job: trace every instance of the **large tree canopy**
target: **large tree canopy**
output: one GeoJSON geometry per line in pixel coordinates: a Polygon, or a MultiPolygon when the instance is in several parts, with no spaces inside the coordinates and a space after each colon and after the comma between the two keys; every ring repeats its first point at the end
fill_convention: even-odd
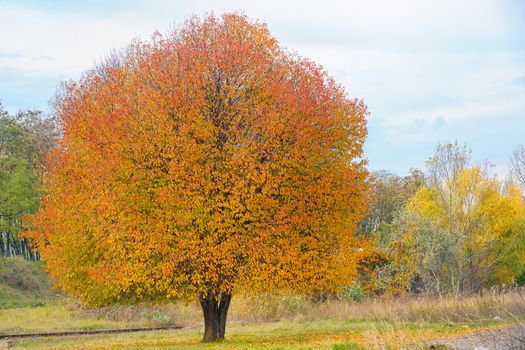
{"type": "Polygon", "coordinates": [[[57,286],[91,304],[152,299],[199,298],[205,315],[205,341],[223,337],[227,310],[232,293],[239,290],[296,290],[307,293],[334,289],[338,285],[349,284],[356,274],[359,260],[366,251],[355,235],[356,222],[365,216],[369,189],[362,149],[366,134],[366,107],[361,101],[349,99],[345,91],[317,64],[282,49],[265,25],[238,15],[228,14],[221,17],[193,18],[167,36],[156,33],[150,42],[136,42],[95,69],[85,73],[81,80],[66,85],[56,101],[56,111],[64,132],[60,145],[48,155],[45,179],[46,192],[42,208],[34,218],[35,230],[31,233],[47,263],[47,268],[57,286]]]}

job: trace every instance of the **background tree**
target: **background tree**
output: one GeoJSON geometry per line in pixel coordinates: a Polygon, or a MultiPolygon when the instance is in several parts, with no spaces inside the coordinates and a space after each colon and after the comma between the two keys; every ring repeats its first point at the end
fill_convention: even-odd
{"type": "Polygon", "coordinates": [[[525,145],[520,145],[513,153],[510,159],[510,170],[512,178],[518,183],[520,184],[522,190],[525,192],[525,145]]]}
{"type": "Polygon", "coordinates": [[[361,231],[368,237],[373,239],[379,247],[384,248],[391,240],[391,234],[392,226],[396,217],[402,212],[405,205],[420,187],[425,185],[425,174],[420,170],[411,168],[409,176],[398,176],[387,171],[380,171],[372,173],[373,183],[374,183],[373,190],[374,196],[366,218],[361,223],[361,231]]]}
{"type": "Polygon", "coordinates": [[[512,282],[523,269],[523,222],[525,218],[525,205],[516,186],[512,185],[505,189],[496,178],[490,176],[485,168],[468,165],[470,151],[465,147],[450,143],[437,146],[435,155],[428,160],[430,187],[421,187],[406,205],[406,219],[401,228],[403,239],[411,242],[410,253],[416,263],[416,270],[425,290],[440,292],[451,290],[456,292],[477,291],[488,285],[512,282]]]}
{"type": "Polygon", "coordinates": [[[40,111],[32,110],[20,111],[13,116],[6,112],[0,103],[0,213],[2,217],[0,221],[0,232],[7,232],[17,238],[17,234],[21,227],[21,215],[33,212],[39,207],[40,180],[39,176],[44,156],[53,145],[57,134],[56,125],[52,119],[45,118],[40,111]]]}
{"type": "Polygon", "coordinates": [[[425,185],[425,176],[423,172],[417,169],[411,169],[408,176],[398,176],[387,171],[373,172],[373,195],[367,217],[360,223],[359,232],[369,239],[373,245],[374,253],[369,256],[361,270],[359,281],[360,286],[372,294],[398,294],[410,289],[411,277],[415,271],[411,265],[412,260],[407,250],[409,242],[400,242],[398,229],[399,223],[403,218],[406,204],[421,186],[425,185]]]}
{"type": "Polygon", "coordinates": [[[361,101],[348,99],[344,90],[317,64],[281,49],[264,24],[249,21],[246,17],[228,14],[221,17],[194,18],[167,36],[155,34],[151,42],[135,42],[78,81],[67,85],[58,97],[56,108],[63,132],[59,146],[48,156],[43,207],[33,221],[37,229],[30,233],[37,241],[52,280],[65,291],[91,304],[104,304],[116,301],[163,300],[198,297],[203,310],[205,325],[204,341],[224,337],[226,317],[232,293],[242,291],[294,290],[305,293],[334,289],[339,285],[349,285],[356,276],[360,259],[367,254],[364,243],[355,237],[356,223],[365,216],[369,190],[362,149],[366,134],[366,107],[361,101]]]}
{"type": "Polygon", "coordinates": [[[40,171],[44,158],[45,154],[55,145],[55,141],[58,136],[59,132],[57,125],[54,119],[45,117],[41,111],[37,110],[26,110],[20,111],[13,115],[9,115],[0,104],[0,156],[3,159],[24,159],[33,170],[40,171]]]}

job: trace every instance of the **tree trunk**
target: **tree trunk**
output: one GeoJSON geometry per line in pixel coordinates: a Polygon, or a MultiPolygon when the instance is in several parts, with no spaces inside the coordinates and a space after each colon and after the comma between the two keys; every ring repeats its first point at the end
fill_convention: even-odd
{"type": "Polygon", "coordinates": [[[3,236],[3,232],[0,232],[0,250],[1,256],[5,256],[4,241],[3,236]]]}
{"type": "Polygon", "coordinates": [[[218,339],[224,339],[225,333],[225,328],[229,306],[231,298],[231,294],[222,294],[219,300],[211,293],[204,297],[200,297],[199,300],[203,311],[205,331],[204,332],[203,342],[212,342],[218,339]]]}
{"type": "Polygon", "coordinates": [[[11,256],[11,243],[10,239],[11,239],[9,230],[8,232],[7,230],[6,235],[6,252],[7,252],[6,256],[9,257],[11,256]]]}

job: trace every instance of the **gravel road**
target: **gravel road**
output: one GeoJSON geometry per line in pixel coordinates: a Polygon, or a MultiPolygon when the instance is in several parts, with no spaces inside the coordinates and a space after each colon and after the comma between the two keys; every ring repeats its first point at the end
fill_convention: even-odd
{"type": "Polygon", "coordinates": [[[517,324],[518,325],[507,326],[460,336],[440,339],[431,342],[430,349],[441,350],[499,350],[525,350],[525,323],[517,324]]]}

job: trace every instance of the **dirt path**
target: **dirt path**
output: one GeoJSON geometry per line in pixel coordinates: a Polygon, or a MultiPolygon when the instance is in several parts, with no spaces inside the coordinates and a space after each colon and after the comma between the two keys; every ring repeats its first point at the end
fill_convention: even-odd
{"type": "Polygon", "coordinates": [[[525,323],[515,325],[500,327],[488,330],[465,335],[440,339],[431,342],[430,349],[441,350],[449,349],[462,350],[525,350],[525,323]]]}

